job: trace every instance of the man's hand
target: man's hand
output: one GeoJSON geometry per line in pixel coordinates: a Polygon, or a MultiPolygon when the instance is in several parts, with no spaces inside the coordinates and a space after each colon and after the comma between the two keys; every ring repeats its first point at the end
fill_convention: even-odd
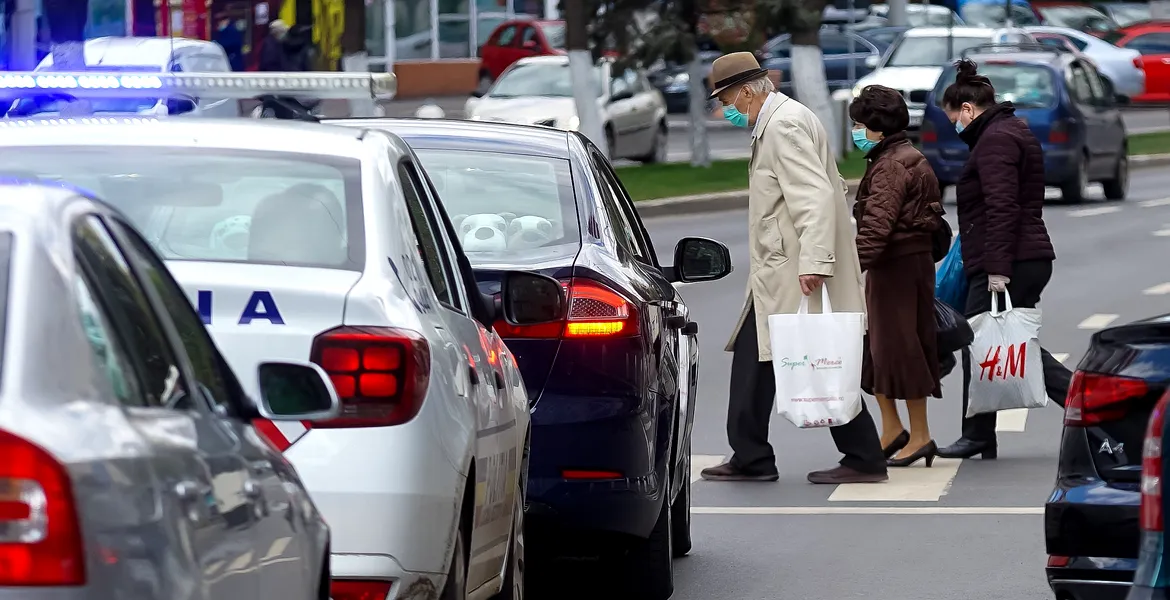
{"type": "Polygon", "coordinates": [[[805,296],[808,296],[819,289],[819,287],[823,284],[824,276],[818,275],[800,275],[799,279],[802,291],[805,296]]]}
{"type": "Polygon", "coordinates": [[[1006,292],[1007,286],[1010,282],[1010,278],[1000,275],[988,275],[988,290],[992,292],[1006,292]]]}

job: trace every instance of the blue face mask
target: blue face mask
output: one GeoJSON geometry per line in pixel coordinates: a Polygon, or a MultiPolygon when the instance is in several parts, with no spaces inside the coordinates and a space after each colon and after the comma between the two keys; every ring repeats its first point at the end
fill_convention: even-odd
{"type": "Polygon", "coordinates": [[[956,120],[955,125],[954,123],[956,132],[960,134],[964,131],[965,127],[959,120],[956,120]]]}
{"type": "Polygon", "coordinates": [[[870,140],[866,137],[866,128],[852,129],[852,138],[855,145],[860,151],[867,153],[874,147],[876,146],[877,142],[870,140]]]}
{"type": "Polygon", "coordinates": [[[731,104],[723,108],[723,117],[735,127],[740,128],[746,128],[748,125],[748,116],[738,110],[735,106],[735,104],[738,100],[739,95],[737,92],[737,95],[731,104]]]}

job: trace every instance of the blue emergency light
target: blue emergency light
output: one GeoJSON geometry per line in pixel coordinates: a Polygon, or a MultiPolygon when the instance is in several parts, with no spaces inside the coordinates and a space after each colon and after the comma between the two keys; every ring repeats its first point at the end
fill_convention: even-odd
{"type": "Polygon", "coordinates": [[[394,74],[378,73],[155,73],[66,72],[9,72],[0,74],[0,99],[12,100],[47,94],[62,94],[78,98],[114,98],[141,97],[144,90],[152,91],[151,96],[197,97],[246,99],[265,95],[296,96],[303,95],[319,99],[376,100],[391,99],[396,91],[396,80],[394,74]]]}

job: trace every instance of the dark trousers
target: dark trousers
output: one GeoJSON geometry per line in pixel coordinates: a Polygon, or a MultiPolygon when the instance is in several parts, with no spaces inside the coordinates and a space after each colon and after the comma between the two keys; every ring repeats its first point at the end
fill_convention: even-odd
{"type": "MultiPolygon", "coordinates": [[[[1040,300],[1041,294],[1052,276],[1052,261],[1022,261],[1013,264],[1013,274],[1007,287],[1014,308],[1035,308],[1040,300]]],[[[984,442],[995,442],[996,413],[979,414],[969,418],[965,417],[968,405],[972,358],[969,347],[962,350],[963,376],[963,437],[970,440],[984,442]]],[[[1071,378],[1071,371],[1053,357],[1047,350],[1042,348],[1041,356],[1047,396],[1063,408],[1071,378]]],[[[969,278],[969,288],[965,315],[969,318],[991,310],[991,293],[988,289],[988,274],[982,273],[969,278]]]]}
{"type": "MultiPolygon", "coordinates": [[[[769,422],[773,411],[776,389],[772,362],[759,362],[755,310],[749,306],[748,314],[736,337],[731,372],[727,431],[730,444],[734,452],[730,462],[736,468],[753,473],[773,473],[777,472],[774,451],[768,440],[769,422]]],[[[877,430],[870,414],[864,403],[861,412],[847,424],[829,428],[838,449],[844,456],[840,461],[841,465],[865,473],[886,473],[886,464],[877,430]]]]}

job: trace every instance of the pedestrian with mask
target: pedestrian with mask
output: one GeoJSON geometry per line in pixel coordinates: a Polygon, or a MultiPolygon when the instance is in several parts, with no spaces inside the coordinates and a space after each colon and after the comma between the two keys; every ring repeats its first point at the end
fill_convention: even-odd
{"type": "MultiPolygon", "coordinates": [[[[703,479],[718,481],[777,481],[776,454],[767,439],[776,391],[768,325],[769,314],[795,314],[806,295],[810,313],[822,312],[822,286],[826,287],[833,310],[864,313],[865,303],[853,227],[846,198],[846,187],[839,173],[824,126],[808,108],[776,90],[752,53],[738,52],[719,57],[711,67],[712,93],[708,99],[718,99],[724,107],[724,117],[736,127],[750,128],[752,155],[749,168],[749,265],[747,298],[726,350],[733,352],[727,430],[733,454],[728,462],[701,471],[703,479]]],[[[872,483],[888,480],[887,467],[873,419],[863,404],[861,411],[851,422],[829,429],[838,448],[844,455],[837,467],[808,473],[808,481],[819,484],[872,483]]]]}
{"type": "Polygon", "coordinates": [[[935,262],[932,256],[934,234],[944,229],[941,193],[933,169],[904,132],[909,123],[908,107],[901,93],[888,87],[873,85],[864,87],[848,109],[854,124],[852,135],[856,147],[866,154],[867,168],[856,195],[857,246],[861,270],[866,274],[865,293],[869,328],[863,353],[862,389],[875,396],[882,417],[881,443],[888,466],[907,467],[921,460],[931,467],[938,447],[930,435],[927,417],[927,396],[942,398],[935,314],[935,262]],[[895,399],[905,399],[910,421],[909,432],[903,426],[895,399]]]}
{"type": "Polygon", "coordinates": [[[284,56],[283,41],[290,27],[282,20],[278,19],[270,22],[268,35],[262,43],[258,68],[260,71],[273,72],[284,71],[284,56]]]}
{"type": "MultiPolygon", "coordinates": [[[[1035,308],[1052,275],[1055,252],[1043,218],[1045,187],[1044,162],[1042,146],[1010,102],[997,103],[991,80],[979,74],[975,62],[966,59],[956,62],[956,80],[944,90],[941,105],[964,142],[970,147],[970,155],[956,187],[962,258],[969,285],[965,315],[969,318],[990,311],[992,294],[1007,293],[1015,308],[1035,308]]],[[[961,352],[964,372],[962,438],[937,452],[939,457],[967,459],[979,454],[984,460],[997,458],[996,413],[979,414],[967,419],[972,360],[969,348],[961,352]]],[[[1046,350],[1041,351],[1047,395],[1063,407],[1072,374],[1046,350]]]]}

